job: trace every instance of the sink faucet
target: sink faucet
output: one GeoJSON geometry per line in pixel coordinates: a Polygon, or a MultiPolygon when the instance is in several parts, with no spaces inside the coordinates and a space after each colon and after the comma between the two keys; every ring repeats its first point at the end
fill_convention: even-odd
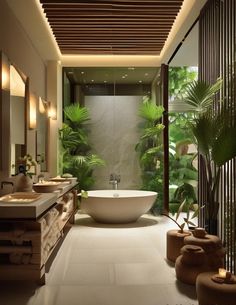
{"type": "Polygon", "coordinates": [[[118,184],[120,181],[120,175],[115,175],[117,174],[112,173],[110,176],[109,184],[112,184],[112,188],[116,190],[118,189],[118,184]]]}
{"type": "Polygon", "coordinates": [[[38,177],[38,182],[41,183],[44,181],[44,175],[43,174],[39,174],[38,177]]]}

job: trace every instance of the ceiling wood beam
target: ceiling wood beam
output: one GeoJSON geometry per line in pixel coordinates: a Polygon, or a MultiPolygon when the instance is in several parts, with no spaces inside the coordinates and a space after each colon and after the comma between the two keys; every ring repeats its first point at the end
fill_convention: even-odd
{"type": "Polygon", "coordinates": [[[93,0],[89,1],[81,0],[40,0],[45,13],[59,47],[63,54],[94,54],[154,54],[158,55],[163,47],[177,15],[184,0],[98,0],[93,0]]]}

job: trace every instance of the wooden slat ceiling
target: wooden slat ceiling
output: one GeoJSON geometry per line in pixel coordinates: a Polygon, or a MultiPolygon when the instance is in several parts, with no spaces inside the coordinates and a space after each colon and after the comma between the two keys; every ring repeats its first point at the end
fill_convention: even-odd
{"type": "Polygon", "coordinates": [[[131,54],[136,55],[159,55],[162,49],[178,13],[184,0],[130,0],[126,1],[122,0],[93,0],[89,1],[77,0],[40,0],[45,13],[54,35],[62,54],[106,54],[127,55],[131,54]]]}

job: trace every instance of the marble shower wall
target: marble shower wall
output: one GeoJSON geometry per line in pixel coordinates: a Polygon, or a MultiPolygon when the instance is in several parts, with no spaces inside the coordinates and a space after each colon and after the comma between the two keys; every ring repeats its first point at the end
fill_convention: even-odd
{"type": "Polygon", "coordinates": [[[101,167],[95,170],[94,174],[96,181],[93,189],[111,189],[112,187],[109,183],[109,178],[111,173],[115,173],[121,176],[121,181],[119,185],[119,189],[139,189],[141,182],[141,172],[139,166],[137,154],[135,150],[135,146],[139,140],[140,132],[138,126],[141,120],[138,116],[138,109],[142,102],[142,96],[85,96],[85,106],[89,108],[91,118],[90,133],[89,138],[94,152],[106,161],[106,167],[101,167]]]}

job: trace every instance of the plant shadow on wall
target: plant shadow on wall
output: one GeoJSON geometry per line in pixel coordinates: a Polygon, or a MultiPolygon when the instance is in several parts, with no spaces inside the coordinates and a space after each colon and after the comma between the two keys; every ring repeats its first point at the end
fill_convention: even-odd
{"type": "Polygon", "coordinates": [[[91,146],[89,142],[88,136],[89,132],[88,127],[88,122],[90,119],[89,112],[86,107],[82,107],[78,104],[74,104],[68,106],[64,109],[65,121],[62,127],[59,131],[59,135],[61,146],[60,152],[61,154],[61,162],[63,167],[62,169],[63,173],[69,173],[78,178],[80,189],[85,190],[90,190],[94,183],[93,172],[94,168],[98,166],[104,166],[105,162],[97,155],[91,153],[91,146]]]}
{"type": "Polygon", "coordinates": [[[142,173],[142,184],[141,189],[143,190],[154,191],[158,193],[156,201],[152,209],[152,212],[156,211],[161,212],[163,207],[163,153],[162,136],[162,132],[165,126],[159,122],[162,117],[164,109],[162,106],[158,106],[150,100],[146,99],[141,106],[139,110],[139,116],[144,119],[140,126],[142,132],[139,143],[137,143],[135,149],[139,154],[139,161],[142,173]]]}
{"type": "Polygon", "coordinates": [[[236,112],[232,102],[229,108],[223,99],[222,102],[216,94],[220,91],[222,84],[222,80],[218,80],[215,84],[211,85],[200,81],[196,81],[190,84],[186,89],[187,95],[185,99],[186,103],[191,106],[194,112],[194,116],[189,125],[198,146],[199,153],[202,159],[201,166],[201,170],[205,173],[206,177],[205,185],[206,191],[206,201],[201,203],[205,205],[206,230],[211,234],[217,234],[217,221],[219,206],[219,194],[221,170],[226,163],[236,156],[236,143],[235,139],[236,131],[236,112]]]}

